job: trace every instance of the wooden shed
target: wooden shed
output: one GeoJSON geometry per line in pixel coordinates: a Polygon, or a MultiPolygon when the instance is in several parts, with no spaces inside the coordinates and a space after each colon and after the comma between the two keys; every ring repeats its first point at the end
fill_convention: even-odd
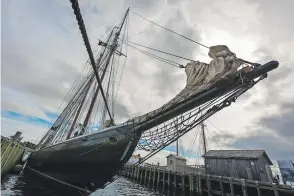
{"type": "Polygon", "coordinates": [[[272,182],[272,175],[271,170],[269,165],[273,164],[264,150],[211,150],[203,155],[205,162],[204,160],[206,172],[207,174],[240,178],[252,180],[272,182]]]}
{"type": "Polygon", "coordinates": [[[186,159],[184,157],[177,155],[171,154],[166,157],[167,159],[167,170],[170,170],[177,171],[179,167],[180,168],[186,167],[186,159]]]}

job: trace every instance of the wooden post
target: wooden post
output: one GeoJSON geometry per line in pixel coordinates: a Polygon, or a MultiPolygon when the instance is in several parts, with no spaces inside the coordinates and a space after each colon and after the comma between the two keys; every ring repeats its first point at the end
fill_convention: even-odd
{"type": "Polygon", "coordinates": [[[183,195],[185,192],[185,177],[183,173],[182,174],[182,189],[183,195]]]}
{"type": "Polygon", "coordinates": [[[140,180],[139,179],[140,172],[140,168],[141,167],[137,166],[137,170],[136,181],[140,180]]]}
{"type": "Polygon", "coordinates": [[[189,173],[189,184],[190,194],[191,196],[194,190],[194,185],[193,174],[191,173],[189,173]]]}
{"type": "Polygon", "coordinates": [[[212,196],[211,191],[211,181],[209,173],[207,176],[207,186],[208,192],[208,196],[212,196]]]}
{"type": "Polygon", "coordinates": [[[255,181],[257,194],[259,196],[261,196],[260,186],[258,181],[255,181]]]}
{"type": "Polygon", "coordinates": [[[160,176],[160,169],[158,169],[158,173],[157,176],[158,174],[157,179],[157,185],[156,190],[158,191],[159,190],[160,176]]]}
{"type": "Polygon", "coordinates": [[[248,196],[247,192],[246,181],[243,179],[241,179],[241,184],[243,196],[248,196]]]}
{"type": "Polygon", "coordinates": [[[165,179],[165,171],[167,170],[163,170],[163,185],[162,192],[164,192],[166,180],[165,179]]]}
{"type": "Polygon", "coordinates": [[[177,176],[175,170],[174,172],[174,190],[176,193],[177,183],[177,176]]]}
{"type": "Polygon", "coordinates": [[[141,166],[141,170],[140,179],[139,183],[142,184],[142,182],[144,175],[144,167],[142,168],[141,166]]]}
{"type": "Polygon", "coordinates": [[[135,167],[133,167],[133,171],[131,179],[134,180],[135,179],[136,171],[137,168],[135,167]]]}
{"type": "Polygon", "coordinates": [[[126,177],[129,178],[130,173],[130,169],[131,168],[127,167],[127,172],[126,177]]]}
{"type": "Polygon", "coordinates": [[[275,183],[272,183],[272,187],[274,191],[274,194],[275,196],[279,196],[279,194],[277,190],[277,187],[275,183]]]}
{"type": "Polygon", "coordinates": [[[232,182],[232,177],[229,177],[230,187],[231,196],[235,196],[234,187],[233,180],[232,182]]]}
{"type": "Polygon", "coordinates": [[[221,191],[221,195],[224,196],[226,195],[224,189],[222,178],[222,176],[219,176],[220,187],[221,191]]]}
{"type": "Polygon", "coordinates": [[[193,191],[196,189],[196,192],[198,195],[199,191],[199,178],[200,178],[199,174],[194,175],[193,173],[192,177],[193,181],[193,188],[194,186],[193,191]]]}
{"type": "Polygon", "coordinates": [[[198,173],[197,176],[198,174],[198,183],[199,181],[198,185],[199,184],[198,192],[200,196],[202,196],[202,177],[201,179],[202,175],[198,173]]]}
{"type": "Polygon", "coordinates": [[[149,189],[150,185],[151,177],[152,173],[152,169],[150,168],[149,172],[149,176],[148,187],[149,189]]]}
{"type": "Polygon", "coordinates": [[[135,177],[136,182],[138,180],[139,168],[137,165],[136,169],[137,169],[135,177]]]}
{"type": "Polygon", "coordinates": [[[170,171],[168,171],[168,190],[170,187],[170,171]]]}
{"type": "Polygon", "coordinates": [[[132,180],[135,180],[136,173],[137,167],[133,167],[132,180]]]}
{"type": "Polygon", "coordinates": [[[153,185],[152,186],[153,190],[155,190],[155,186],[156,174],[156,168],[154,168],[153,177],[153,185]]]}
{"type": "Polygon", "coordinates": [[[189,173],[189,182],[190,194],[191,196],[191,194],[194,190],[194,186],[193,173],[189,173]]]}
{"type": "Polygon", "coordinates": [[[145,167],[145,171],[144,182],[144,186],[146,184],[147,174],[147,167],[145,167]]]}

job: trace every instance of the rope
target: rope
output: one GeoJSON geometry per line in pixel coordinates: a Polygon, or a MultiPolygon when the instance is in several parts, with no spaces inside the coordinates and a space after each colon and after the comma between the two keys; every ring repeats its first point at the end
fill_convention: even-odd
{"type": "Polygon", "coordinates": [[[188,157],[190,157],[191,153],[195,143],[197,136],[199,132],[196,130],[195,129],[195,133],[193,138],[192,143],[190,143],[188,151],[189,153],[188,157]]]}
{"type": "Polygon", "coordinates": [[[173,61],[160,57],[146,51],[140,49],[134,46],[130,45],[127,43],[125,43],[125,44],[134,49],[146,55],[158,60],[166,63],[178,68],[185,68],[184,66],[173,61]]]}
{"type": "MultiPolygon", "coordinates": [[[[185,36],[165,27],[154,22],[138,14],[132,10],[130,8],[130,11],[134,14],[147,21],[168,31],[177,35],[181,37],[197,44],[208,49],[209,49],[211,48],[203,44],[185,36]]],[[[241,61],[240,62],[249,64],[255,66],[259,65],[258,64],[247,61],[239,58],[237,61],[241,61]]],[[[185,60],[189,60],[191,59],[187,59],[185,60]]]]}
{"type": "Polygon", "coordinates": [[[152,21],[147,19],[148,18],[145,18],[142,16],[136,13],[130,9],[131,12],[136,15],[143,19],[152,23],[155,25],[156,25],[164,29],[177,35],[183,37],[183,38],[193,42],[199,45],[208,49],[209,49],[209,47],[196,41],[189,38],[174,31],[158,24],[152,21]]]}
{"type": "Polygon", "coordinates": [[[220,144],[215,138],[212,133],[211,134],[207,127],[206,126],[206,131],[210,134],[212,138],[221,150],[223,150],[223,149],[220,144]]]}
{"type": "MultiPolygon", "coordinates": [[[[225,135],[227,135],[230,139],[234,140],[229,133],[228,133],[224,130],[221,129],[211,122],[212,121],[207,120],[210,124],[220,131],[225,135]]],[[[245,149],[243,148],[237,143],[237,139],[236,141],[235,139],[234,144],[238,145],[241,149],[245,149]]]]}
{"type": "Polygon", "coordinates": [[[79,5],[77,0],[70,0],[72,4],[72,7],[76,16],[77,21],[85,44],[90,60],[90,61],[96,77],[100,90],[102,96],[106,107],[111,121],[113,121],[110,110],[108,106],[106,98],[104,93],[99,75],[97,69],[95,65],[95,61],[93,55],[93,54],[89,41],[86,30],[83,20],[80,10],[79,5]]]}
{"type": "MultiPolygon", "coordinates": [[[[156,49],[149,47],[139,44],[129,41],[126,41],[135,45],[136,45],[146,48],[152,50],[162,53],[172,56],[186,60],[191,61],[196,61],[194,60],[180,56],[166,52],[156,49]]],[[[122,41],[125,42],[125,40],[122,41]]]]}

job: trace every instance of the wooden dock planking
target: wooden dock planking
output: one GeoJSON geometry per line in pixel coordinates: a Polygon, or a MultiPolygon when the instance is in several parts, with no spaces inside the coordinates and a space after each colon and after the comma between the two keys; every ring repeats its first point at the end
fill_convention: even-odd
{"type": "Polygon", "coordinates": [[[287,196],[294,195],[294,189],[288,186],[284,185],[279,185],[274,183],[258,181],[248,180],[236,178],[195,173],[183,173],[174,171],[170,171],[154,166],[143,167],[143,166],[135,167],[138,169],[131,168],[131,166],[126,165],[124,171],[120,174],[128,179],[129,179],[144,185],[151,189],[155,191],[163,192],[167,190],[168,193],[172,192],[177,195],[180,193],[183,195],[206,195],[235,196],[239,195],[240,196],[287,196]],[[135,178],[131,177],[135,174],[135,178]]]}

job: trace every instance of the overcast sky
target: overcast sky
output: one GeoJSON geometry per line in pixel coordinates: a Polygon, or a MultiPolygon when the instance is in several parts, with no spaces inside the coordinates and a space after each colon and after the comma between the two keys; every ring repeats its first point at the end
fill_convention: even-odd
{"type": "MultiPolygon", "coordinates": [[[[294,159],[294,76],[294,54],[294,32],[293,13],[294,1],[290,0],[277,1],[273,0],[238,0],[208,0],[204,1],[188,0],[168,0],[164,1],[152,0],[116,0],[115,4],[111,1],[102,0],[79,2],[92,47],[105,35],[105,30],[121,17],[128,7],[147,18],[207,45],[225,44],[239,57],[255,62],[264,63],[270,60],[278,60],[281,66],[243,96],[235,103],[207,120],[209,149],[265,149],[271,159],[294,159]]],[[[71,6],[70,1],[48,0],[3,0],[1,7],[2,18],[1,69],[1,131],[4,136],[12,135],[17,130],[22,131],[25,140],[39,139],[49,126],[72,83],[78,75],[88,58],[71,6]]],[[[135,54],[128,59],[118,95],[117,116],[121,122],[131,117],[144,113],[161,106],[172,98],[184,87],[186,78],[185,72],[132,51],[135,54]]],[[[163,30],[145,21],[130,13],[129,39],[139,43],[197,60],[208,61],[208,50],[163,30]]],[[[193,130],[181,139],[181,144],[186,151],[189,147],[196,130],[193,130]]],[[[171,152],[164,150],[153,159],[164,163],[164,156],[171,152]]],[[[197,152],[197,143],[193,148],[197,152]]],[[[190,162],[196,162],[191,157],[190,162]]],[[[168,150],[173,151],[172,147],[168,150]]]]}

